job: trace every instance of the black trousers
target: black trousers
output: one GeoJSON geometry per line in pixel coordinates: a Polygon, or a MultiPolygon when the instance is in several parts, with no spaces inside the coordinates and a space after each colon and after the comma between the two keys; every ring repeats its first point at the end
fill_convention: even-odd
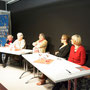
{"type": "Polygon", "coordinates": [[[8,61],[8,57],[11,55],[7,54],[6,55],[4,62],[6,64],[8,61]]]}
{"type": "Polygon", "coordinates": [[[8,58],[9,56],[12,60],[13,58],[13,61],[16,61],[13,63],[17,62],[21,65],[19,66],[22,66],[22,60],[23,60],[22,56],[15,55],[7,54],[6,55],[6,56],[4,60],[4,63],[2,64],[6,64],[8,62],[8,58]]]}
{"type": "Polygon", "coordinates": [[[64,81],[66,82],[62,82],[56,83],[52,89],[53,90],[60,90],[60,89],[62,86],[63,85],[66,87],[64,88],[68,88],[68,81],[64,81]]]}

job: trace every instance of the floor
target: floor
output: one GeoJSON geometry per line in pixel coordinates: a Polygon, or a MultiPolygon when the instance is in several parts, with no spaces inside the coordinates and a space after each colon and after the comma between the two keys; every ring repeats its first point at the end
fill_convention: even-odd
{"type": "Polygon", "coordinates": [[[14,66],[8,66],[4,68],[3,69],[2,64],[0,64],[0,83],[4,86],[9,90],[52,90],[53,84],[50,80],[47,80],[46,84],[44,85],[39,86],[35,84],[40,80],[37,78],[33,78],[35,79],[30,80],[28,84],[25,84],[26,81],[32,77],[33,77],[33,73],[29,72],[25,73],[23,77],[20,79],[19,78],[20,76],[24,71],[22,68],[14,66]]]}

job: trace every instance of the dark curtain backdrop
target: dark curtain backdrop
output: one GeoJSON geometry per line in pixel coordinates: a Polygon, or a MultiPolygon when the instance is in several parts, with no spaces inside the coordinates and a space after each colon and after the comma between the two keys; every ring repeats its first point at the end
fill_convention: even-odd
{"type": "Polygon", "coordinates": [[[37,0],[25,0],[21,0],[21,1],[14,4],[8,5],[8,10],[12,11],[11,12],[12,20],[12,31],[15,39],[18,32],[22,32],[24,35],[24,37],[26,40],[28,48],[31,48],[32,50],[32,42],[36,41],[38,38],[38,34],[42,32],[45,33],[46,37],[48,41],[48,46],[47,50],[51,52],[50,53],[54,54],[55,51],[57,51],[60,44],[60,38],[62,34],[69,34],[71,37],[74,34],[80,34],[82,38],[82,42],[86,49],[87,50],[89,50],[90,48],[90,13],[90,1],[88,0],[48,0],[51,1],[52,2],[49,2],[46,0],[47,1],[47,2],[44,2],[45,0],[38,0],[39,1],[44,1],[42,2],[37,2],[37,0]],[[30,2],[32,1],[32,3],[30,2]]]}
{"type": "Polygon", "coordinates": [[[4,1],[0,1],[0,10],[5,10],[5,2],[4,1]]]}

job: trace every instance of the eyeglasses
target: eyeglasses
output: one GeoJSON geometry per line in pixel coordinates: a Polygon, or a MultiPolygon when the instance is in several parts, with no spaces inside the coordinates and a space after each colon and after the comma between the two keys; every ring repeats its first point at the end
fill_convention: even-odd
{"type": "Polygon", "coordinates": [[[67,40],[65,38],[61,38],[61,40],[67,40]]]}

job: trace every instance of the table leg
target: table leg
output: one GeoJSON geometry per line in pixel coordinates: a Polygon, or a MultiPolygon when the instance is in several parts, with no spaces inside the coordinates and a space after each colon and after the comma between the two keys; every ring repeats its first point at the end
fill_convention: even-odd
{"type": "Polygon", "coordinates": [[[74,79],[74,90],[78,89],[77,88],[77,79],[74,79]]]}
{"type": "Polygon", "coordinates": [[[24,83],[27,84],[28,84],[31,79],[38,78],[38,74],[36,77],[35,74],[35,67],[33,67],[33,74],[34,76],[24,83]]]}
{"type": "Polygon", "coordinates": [[[68,90],[72,89],[71,88],[71,80],[68,80],[68,90]]]}
{"type": "Polygon", "coordinates": [[[25,72],[23,72],[19,78],[20,79],[21,79],[23,75],[27,72],[28,72],[28,62],[26,61],[24,61],[24,68],[25,72]]]}

